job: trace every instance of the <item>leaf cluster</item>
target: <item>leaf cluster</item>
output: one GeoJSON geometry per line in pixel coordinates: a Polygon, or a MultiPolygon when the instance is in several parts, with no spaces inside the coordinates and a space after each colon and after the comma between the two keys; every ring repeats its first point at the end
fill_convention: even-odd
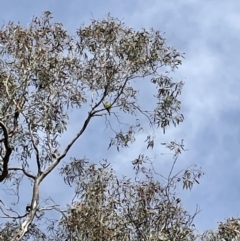
{"type": "MultiPolygon", "coordinates": [[[[174,191],[180,178],[183,181],[184,176],[176,175],[158,181],[154,175],[152,168],[148,169],[145,166],[149,159],[144,156],[139,156],[138,159],[133,161],[133,167],[136,172],[135,178],[131,179],[125,177],[119,178],[113,170],[107,161],[102,162],[99,166],[89,163],[86,159],[74,160],[63,168],[61,170],[65,180],[69,185],[76,185],[75,191],[76,193],[75,199],[69,209],[67,218],[63,218],[58,228],[63,231],[57,234],[61,236],[64,233],[69,240],[168,240],[195,240],[193,220],[198,211],[193,215],[188,214],[183,208],[180,199],[174,191]]],[[[201,174],[198,170],[188,170],[194,175],[201,174]]]]}

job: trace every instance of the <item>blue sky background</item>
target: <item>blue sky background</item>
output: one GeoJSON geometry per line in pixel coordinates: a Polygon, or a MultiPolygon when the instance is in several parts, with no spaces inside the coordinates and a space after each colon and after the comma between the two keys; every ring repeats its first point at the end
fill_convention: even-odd
{"type": "MultiPolygon", "coordinates": [[[[239,217],[240,213],[240,179],[239,175],[240,167],[240,53],[240,1],[218,0],[201,1],[197,0],[168,1],[162,0],[149,1],[139,0],[131,1],[89,0],[76,1],[50,0],[34,1],[26,0],[16,1],[1,1],[0,16],[0,23],[3,24],[9,21],[20,21],[24,26],[31,21],[33,15],[40,16],[42,12],[48,10],[53,13],[54,21],[63,23],[66,29],[72,33],[83,23],[88,24],[91,18],[104,18],[109,12],[113,16],[124,21],[127,26],[138,29],[152,27],[166,33],[165,34],[167,44],[175,47],[180,51],[186,53],[184,63],[172,76],[177,80],[183,80],[185,84],[181,98],[182,102],[182,110],[186,121],[176,128],[170,127],[164,136],[159,130],[158,142],[164,142],[170,140],[185,140],[187,150],[179,159],[178,168],[185,167],[191,164],[198,164],[206,174],[200,181],[200,185],[195,186],[192,191],[185,191],[181,193],[183,206],[192,213],[198,204],[203,211],[195,218],[196,227],[201,231],[208,229],[216,228],[218,221],[223,221],[228,217],[239,217]]],[[[112,162],[119,173],[126,174],[130,166],[130,161],[144,150],[143,136],[137,136],[138,140],[133,146],[118,153],[113,150],[107,151],[108,141],[108,134],[103,125],[99,125],[99,120],[94,120],[87,131],[71,151],[71,156],[81,157],[85,156],[93,160],[100,160],[107,157],[112,162]]],[[[63,205],[69,200],[67,190],[60,180],[56,170],[42,183],[41,191],[44,197],[51,195],[63,205]]],[[[151,155],[158,155],[159,165],[163,169],[168,166],[168,155],[160,155],[160,151],[156,147],[151,155]]],[[[66,144],[71,138],[79,124],[77,115],[73,121],[68,134],[62,144],[66,144]]],[[[23,195],[22,203],[29,202],[28,189],[25,185],[21,190],[23,195]]]]}

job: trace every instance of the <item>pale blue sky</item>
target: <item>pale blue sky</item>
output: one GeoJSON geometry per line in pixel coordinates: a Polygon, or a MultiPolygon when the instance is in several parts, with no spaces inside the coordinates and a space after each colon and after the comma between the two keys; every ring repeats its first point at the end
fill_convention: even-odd
{"type": "MultiPolygon", "coordinates": [[[[153,27],[165,33],[167,44],[172,45],[182,52],[187,54],[182,66],[172,75],[176,80],[184,80],[185,84],[181,98],[182,102],[182,110],[186,121],[176,128],[168,128],[166,135],[159,134],[159,142],[185,139],[186,148],[190,150],[180,157],[178,166],[185,167],[190,164],[198,164],[206,174],[200,181],[200,185],[195,186],[191,192],[185,191],[181,194],[184,207],[192,213],[198,203],[202,211],[195,219],[196,227],[201,231],[216,227],[218,221],[224,221],[226,217],[240,216],[240,208],[239,204],[240,194],[240,179],[239,175],[240,167],[240,51],[239,43],[240,39],[240,1],[218,0],[203,1],[197,0],[167,1],[163,0],[147,1],[140,0],[126,1],[94,0],[48,1],[14,0],[10,1],[1,1],[0,16],[1,25],[10,21],[19,21],[24,25],[30,22],[33,15],[40,16],[43,11],[48,10],[52,12],[56,22],[63,22],[66,29],[73,33],[83,23],[89,24],[90,17],[103,18],[110,12],[112,16],[123,20],[127,26],[135,28],[148,28],[153,27]]],[[[130,162],[142,149],[142,143],[138,142],[130,148],[119,153],[112,150],[107,152],[107,144],[104,140],[104,126],[101,130],[96,119],[91,124],[87,132],[71,152],[71,156],[81,157],[85,155],[90,158],[100,160],[107,157],[110,161],[114,160],[116,169],[121,173],[125,173],[130,162]],[[92,151],[92,146],[96,146],[96,150],[92,151]]],[[[61,200],[63,205],[67,199],[65,189],[60,187],[56,171],[43,182],[42,192],[46,196],[51,194],[56,195],[56,200],[61,200]]],[[[78,122],[74,121],[71,127],[71,134],[77,128],[78,122]]],[[[160,156],[159,165],[165,166],[164,156],[160,156]]],[[[160,154],[156,147],[153,155],[160,154]]],[[[27,202],[27,195],[24,195],[27,202]]]]}

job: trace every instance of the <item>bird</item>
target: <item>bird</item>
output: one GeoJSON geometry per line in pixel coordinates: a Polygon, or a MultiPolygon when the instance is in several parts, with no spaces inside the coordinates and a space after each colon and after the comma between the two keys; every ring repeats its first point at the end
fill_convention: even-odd
{"type": "Polygon", "coordinates": [[[108,111],[108,112],[110,116],[111,103],[107,101],[103,103],[105,109],[108,111]]]}

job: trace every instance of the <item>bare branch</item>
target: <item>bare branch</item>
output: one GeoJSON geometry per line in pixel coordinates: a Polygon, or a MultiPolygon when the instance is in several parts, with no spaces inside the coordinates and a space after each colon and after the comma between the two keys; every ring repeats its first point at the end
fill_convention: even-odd
{"type": "Polygon", "coordinates": [[[24,169],[26,168],[13,167],[9,167],[8,170],[11,171],[21,171],[28,177],[34,180],[35,180],[36,176],[33,175],[29,173],[24,169]]]}

